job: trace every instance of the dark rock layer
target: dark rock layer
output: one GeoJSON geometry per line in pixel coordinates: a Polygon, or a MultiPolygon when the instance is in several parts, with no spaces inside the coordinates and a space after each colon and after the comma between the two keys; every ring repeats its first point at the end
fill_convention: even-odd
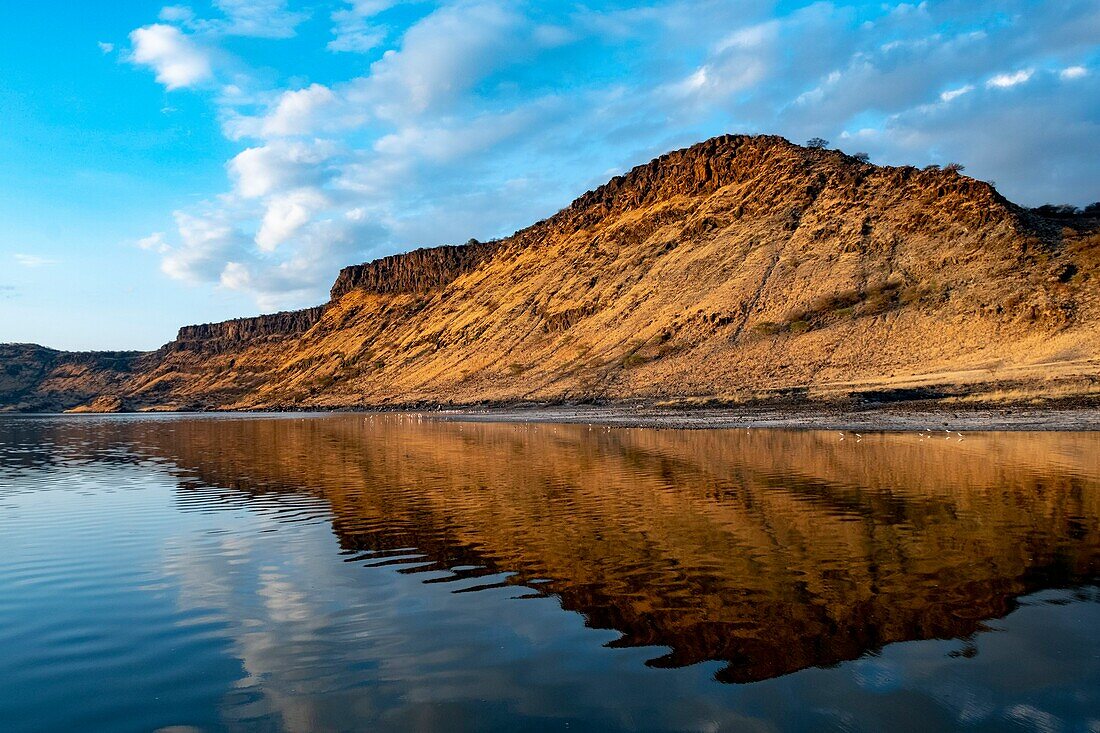
{"type": "Polygon", "coordinates": [[[301,334],[310,329],[320,319],[325,305],[305,309],[231,320],[222,322],[185,326],[180,328],[176,340],[165,347],[171,350],[196,350],[211,349],[218,350],[270,338],[284,338],[301,334]]]}
{"type": "Polygon", "coordinates": [[[423,292],[444,286],[462,274],[475,268],[497,250],[496,242],[481,243],[472,242],[465,245],[449,245],[419,249],[406,253],[389,256],[364,264],[346,267],[341,270],[331,290],[331,299],[335,301],[352,290],[358,289],[381,294],[423,292]]]}

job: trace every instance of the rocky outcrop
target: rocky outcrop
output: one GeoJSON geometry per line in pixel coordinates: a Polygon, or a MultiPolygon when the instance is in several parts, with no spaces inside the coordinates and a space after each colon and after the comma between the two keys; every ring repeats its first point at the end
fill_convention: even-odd
{"type": "Polygon", "coordinates": [[[724,135],[663,155],[630,171],[583,195],[549,219],[517,233],[516,237],[530,240],[551,231],[558,233],[585,229],[625,213],[686,198],[707,197],[724,188],[745,185],[748,189],[740,207],[732,212],[737,218],[784,213],[797,217],[828,187],[856,202],[874,189],[890,188],[906,192],[920,191],[922,204],[947,197],[966,198],[972,206],[954,213],[973,225],[986,225],[993,219],[1012,217],[1024,211],[1004,199],[990,184],[934,167],[919,169],[911,166],[893,167],[875,166],[836,150],[806,149],[777,136],[724,135]],[[791,192],[799,194],[792,200],[791,192]]]}
{"type": "Polygon", "coordinates": [[[270,339],[281,340],[299,335],[309,330],[320,320],[325,306],[316,307],[294,311],[286,311],[254,317],[234,319],[222,322],[185,326],[179,329],[176,340],[165,346],[167,350],[220,351],[235,348],[241,345],[270,339]]]}
{"type": "Polygon", "coordinates": [[[460,275],[473,269],[494,253],[498,246],[495,242],[482,243],[473,241],[465,245],[448,245],[420,249],[379,259],[365,264],[346,267],[341,270],[331,290],[331,298],[334,302],[353,290],[382,294],[425,292],[443,287],[460,275]]]}

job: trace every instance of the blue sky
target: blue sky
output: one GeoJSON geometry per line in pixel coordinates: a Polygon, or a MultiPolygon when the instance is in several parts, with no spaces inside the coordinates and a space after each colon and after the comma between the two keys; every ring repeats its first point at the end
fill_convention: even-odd
{"type": "Polygon", "coordinates": [[[920,165],[958,161],[1022,205],[1100,200],[1100,4],[1096,0],[896,3],[661,0],[647,3],[474,0],[467,2],[402,2],[398,0],[217,0],[175,5],[131,0],[98,3],[68,0],[60,3],[0,3],[0,341],[32,341],[60,348],[153,348],[173,337],[177,326],[321,303],[339,267],[410,248],[504,235],[552,213],[606,178],[673,148],[726,132],[779,133],[799,142],[816,135],[849,152],[866,151],[878,163],[920,165]]]}

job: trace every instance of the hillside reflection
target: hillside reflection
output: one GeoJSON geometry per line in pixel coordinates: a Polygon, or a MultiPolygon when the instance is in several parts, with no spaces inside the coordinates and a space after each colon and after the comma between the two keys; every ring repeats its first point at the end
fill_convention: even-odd
{"type": "MultiPolygon", "coordinates": [[[[615,645],[668,647],[651,665],[678,666],[721,659],[721,681],[748,682],[859,657],[888,643],[906,640],[967,637],[1013,609],[1016,597],[1046,588],[1095,582],[1100,558],[1100,434],[1006,433],[954,437],[886,434],[841,441],[836,432],[617,430],[572,426],[447,423],[400,416],[341,415],[312,419],[103,420],[88,451],[122,460],[153,457],[179,467],[179,501],[187,508],[212,510],[222,501],[276,507],[285,493],[321,496],[331,508],[334,528],[349,562],[392,562],[405,573],[453,568],[452,575],[436,582],[509,572],[508,582],[558,596],[563,607],[583,614],[589,625],[622,633],[615,645]]],[[[35,428],[63,433],[65,423],[35,428]]],[[[61,435],[37,444],[67,443],[61,435]]]]}

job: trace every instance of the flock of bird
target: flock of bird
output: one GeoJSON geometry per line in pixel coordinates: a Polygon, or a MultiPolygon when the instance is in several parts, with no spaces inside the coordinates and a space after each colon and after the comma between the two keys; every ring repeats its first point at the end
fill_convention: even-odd
{"type": "MultiPolygon", "coordinates": [[[[945,436],[945,440],[950,440],[954,438],[958,441],[962,441],[964,438],[963,433],[955,431],[953,436],[952,431],[948,429],[944,429],[945,436]]],[[[918,432],[918,436],[921,441],[935,437],[935,432],[931,430],[927,430],[918,432]]],[[[863,437],[860,433],[853,432],[857,443],[861,441],[863,437]]],[[[840,441],[845,441],[846,433],[842,431],[838,431],[840,441]]]]}

